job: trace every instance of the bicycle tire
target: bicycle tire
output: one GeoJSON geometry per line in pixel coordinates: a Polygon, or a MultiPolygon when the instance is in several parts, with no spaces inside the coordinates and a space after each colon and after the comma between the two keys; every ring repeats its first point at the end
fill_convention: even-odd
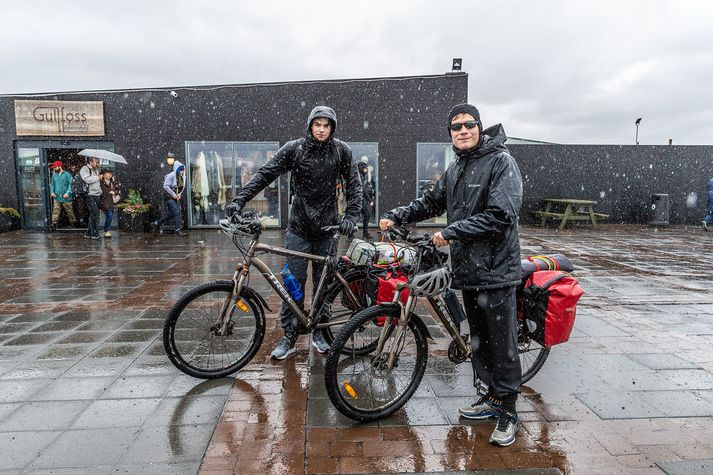
{"type": "Polygon", "coordinates": [[[234,318],[228,335],[219,337],[214,334],[211,326],[215,324],[227,295],[233,291],[234,285],[233,281],[216,281],[198,286],[190,290],[180,298],[169,312],[164,324],[163,337],[163,344],[170,361],[182,372],[191,376],[204,379],[211,379],[225,377],[239,370],[253,358],[263,341],[265,330],[265,319],[263,307],[253,290],[247,287],[243,289],[241,296],[249,311],[242,315],[236,326],[234,318]],[[218,363],[217,355],[206,354],[207,350],[212,350],[217,340],[228,354],[220,354],[220,364],[211,365],[212,360],[218,363]],[[244,352],[236,353],[229,349],[230,341],[245,347],[244,352]],[[246,345],[242,338],[247,334],[251,334],[246,345]],[[188,325],[186,329],[180,324],[184,322],[188,325]],[[209,305],[200,307],[205,300],[209,305]]]}
{"type": "Polygon", "coordinates": [[[518,354],[522,372],[521,384],[528,382],[537,374],[544,364],[550,352],[550,348],[545,347],[531,339],[525,330],[523,322],[518,322],[518,354]],[[532,350],[531,345],[536,345],[532,350]]]}
{"type": "MultiPolygon", "coordinates": [[[[349,355],[344,353],[343,348],[346,342],[359,332],[360,327],[367,325],[374,325],[377,318],[384,316],[388,320],[399,317],[400,307],[373,306],[361,311],[348,322],[337,336],[331,347],[326,361],[324,374],[327,393],[334,406],[345,416],[360,422],[372,421],[389,416],[402,407],[412,396],[418,387],[425,372],[428,356],[427,329],[418,316],[411,314],[407,327],[406,338],[413,338],[413,342],[395,342],[396,332],[393,326],[390,331],[382,354],[360,355],[349,355]],[[360,396],[368,393],[373,403],[382,393],[380,389],[405,384],[404,388],[390,400],[376,407],[357,407],[354,403],[360,396]],[[375,363],[388,357],[388,351],[393,344],[401,345],[396,367],[391,370],[376,368],[375,363]],[[358,374],[346,374],[340,379],[340,368],[350,365],[363,367],[363,372],[358,374]],[[399,367],[404,367],[404,378],[408,379],[406,384],[394,372],[399,367]],[[403,353],[408,344],[408,350],[403,353]],[[350,394],[350,387],[354,394],[350,394]],[[376,387],[381,383],[381,388],[376,387]]],[[[361,397],[365,405],[369,404],[368,397],[361,397]]]]}
{"type": "MultiPolygon", "coordinates": [[[[342,318],[348,314],[350,319],[354,317],[357,313],[367,307],[365,296],[364,285],[366,281],[367,273],[366,269],[353,269],[343,275],[348,284],[356,286],[352,288],[355,293],[357,298],[357,302],[346,302],[346,296],[343,292],[344,289],[340,282],[336,281],[326,292],[324,305],[329,305],[329,319],[335,318],[335,313],[339,312],[336,318],[342,318]],[[336,310],[334,307],[341,296],[340,307],[336,310]]],[[[349,352],[354,351],[359,355],[370,353],[377,347],[380,330],[377,326],[368,330],[373,331],[373,341],[356,348],[349,345],[344,346],[344,350],[349,352]]],[[[333,325],[325,328],[321,330],[324,337],[327,342],[331,346],[344,325],[333,325]]]]}

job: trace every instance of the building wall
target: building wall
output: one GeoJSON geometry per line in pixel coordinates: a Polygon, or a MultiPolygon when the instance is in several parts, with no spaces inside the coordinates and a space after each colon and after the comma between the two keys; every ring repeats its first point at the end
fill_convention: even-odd
{"type": "MultiPolygon", "coordinates": [[[[402,78],[229,86],[209,88],[180,88],[148,90],[49,94],[45,96],[0,96],[0,203],[18,207],[14,141],[51,139],[47,137],[19,137],[15,136],[14,99],[91,100],[104,101],[106,137],[99,139],[114,142],[116,152],[126,157],[130,166],[118,166],[117,171],[125,188],[136,188],[155,205],[160,207],[162,179],[167,170],[162,162],[169,150],[185,163],[185,141],[277,141],[281,144],[306,134],[308,113],[316,105],[329,105],[336,110],[338,118],[336,137],[349,142],[379,142],[379,177],[382,191],[380,209],[387,209],[414,197],[400,186],[393,187],[384,185],[414,179],[416,142],[439,142],[448,138],[444,124],[450,106],[467,100],[467,75],[463,73],[402,78]]],[[[283,223],[286,223],[286,180],[283,181],[283,223]]],[[[79,138],[54,138],[55,141],[83,140],[79,138]]]]}
{"type": "MultiPolygon", "coordinates": [[[[113,142],[116,152],[125,156],[131,165],[116,168],[125,188],[136,188],[159,209],[161,204],[161,183],[166,170],[163,162],[166,152],[171,151],[185,163],[185,141],[277,141],[281,144],[306,134],[306,117],[313,106],[320,104],[332,105],[338,115],[337,137],[348,142],[379,142],[380,211],[406,203],[414,198],[416,186],[416,143],[449,141],[444,122],[451,105],[467,100],[467,74],[384,79],[166,89],[52,94],[41,96],[0,96],[0,204],[18,207],[14,144],[16,140],[51,140],[47,137],[15,137],[13,99],[104,100],[106,136],[100,139],[113,142]]],[[[651,193],[669,193],[671,200],[671,224],[698,223],[705,212],[705,185],[713,175],[713,146],[522,145],[513,143],[510,147],[522,171],[525,188],[522,216],[523,222],[534,222],[532,211],[540,207],[542,199],[550,196],[598,200],[598,210],[611,215],[609,222],[643,223],[647,221],[651,193]]],[[[286,222],[286,180],[282,181],[282,220],[286,222]]],[[[498,119],[484,117],[487,127],[498,119]]],[[[52,138],[55,142],[82,138],[52,138]]]]}
{"type": "Polygon", "coordinates": [[[524,184],[524,200],[521,216],[523,222],[537,222],[531,212],[542,207],[541,199],[550,198],[566,198],[598,200],[597,211],[611,215],[607,222],[620,223],[646,223],[650,218],[651,194],[669,194],[671,224],[699,224],[706,211],[706,185],[713,176],[713,146],[575,145],[511,145],[510,149],[520,168],[524,184]]]}

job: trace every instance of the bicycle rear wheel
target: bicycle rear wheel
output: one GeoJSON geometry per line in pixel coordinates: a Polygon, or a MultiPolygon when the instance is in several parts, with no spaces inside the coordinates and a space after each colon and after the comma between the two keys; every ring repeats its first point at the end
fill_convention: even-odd
{"type": "MultiPolygon", "coordinates": [[[[337,281],[326,291],[324,312],[328,312],[330,322],[343,321],[344,323],[332,325],[322,330],[325,340],[331,345],[349,320],[360,311],[367,308],[365,287],[367,274],[366,270],[356,269],[345,274],[344,277],[355,296],[357,301],[352,300],[345,291],[343,286],[337,281]]],[[[362,338],[357,342],[347,342],[344,347],[344,351],[351,352],[360,355],[372,352],[376,348],[381,328],[373,325],[362,328],[362,338]]]]}
{"type": "Polygon", "coordinates": [[[524,321],[518,321],[518,352],[520,361],[522,376],[521,382],[524,384],[534,377],[544,364],[549,354],[550,349],[543,346],[531,338],[526,330],[524,321]]]}
{"type": "Polygon", "coordinates": [[[178,300],[169,313],[164,325],[163,340],[165,350],[170,360],[178,369],[187,374],[198,378],[209,379],[224,377],[237,371],[250,361],[259,348],[263,340],[265,327],[264,310],[251,289],[245,288],[238,305],[232,305],[228,311],[229,317],[226,335],[220,335],[219,322],[221,310],[232,293],[234,285],[232,281],[218,281],[201,285],[192,289],[178,300]]]}
{"type": "MultiPolygon", "coordinates": [[[[412,314],[406,327],[399,337],[397,327],[390,322],[399,317],[400,307],[372,306],[360,312],[351,319],[337,336],[329,352],[325,366],[325,381],[327,392],[331,401],[340,412],[351,419],[359,421],[370,421],[389,416],[404,405],[418,388],[425,371],[427,360],[427,330],[418,316],[412,314]],[[359,354],[355,351],[346,351],[347,345],[356,348],[364,346],[364,328],[377,327],[380,332],[385,325],[386,331],[383,350],[369,354],[359,354]],[[388,364],[392,349],[395,356],[394,366],[390,369],[388,364]]],[[[369,336],[365,341],[371,341],[369,336]]]]}

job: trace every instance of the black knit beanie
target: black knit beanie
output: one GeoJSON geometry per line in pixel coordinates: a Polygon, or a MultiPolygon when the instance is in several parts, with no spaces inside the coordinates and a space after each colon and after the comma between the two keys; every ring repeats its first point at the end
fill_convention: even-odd
{"type": "Polygon", "coordinates": [[[466,103],[462,103],[455,106],[450,110],[447,124],[449,136],[451,132],[449,127],[454,117],[459,114],[469,114],[475,118],[478,123],[478,127],[480,132],[482,132],[482,124],[480,118],[480,114],[477,108],[470,104],[466,103]]]}

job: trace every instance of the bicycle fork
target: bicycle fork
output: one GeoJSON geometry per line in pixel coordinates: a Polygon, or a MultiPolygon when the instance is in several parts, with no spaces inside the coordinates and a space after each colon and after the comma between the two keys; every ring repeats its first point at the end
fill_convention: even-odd
{"type": "Polygon", "coordinates": [[[247,267],[241,267],[235,270],[233,278],[234,285],[233,287],[233,291],[227,295],[224,302],[216,324],[212,328],[215,332],[215,336],[224,336],[228,334],[229,325],[231,320],[232,311],[233,307],[237,305],[244,285],[247,278],[248,272],[247,267]]]}

